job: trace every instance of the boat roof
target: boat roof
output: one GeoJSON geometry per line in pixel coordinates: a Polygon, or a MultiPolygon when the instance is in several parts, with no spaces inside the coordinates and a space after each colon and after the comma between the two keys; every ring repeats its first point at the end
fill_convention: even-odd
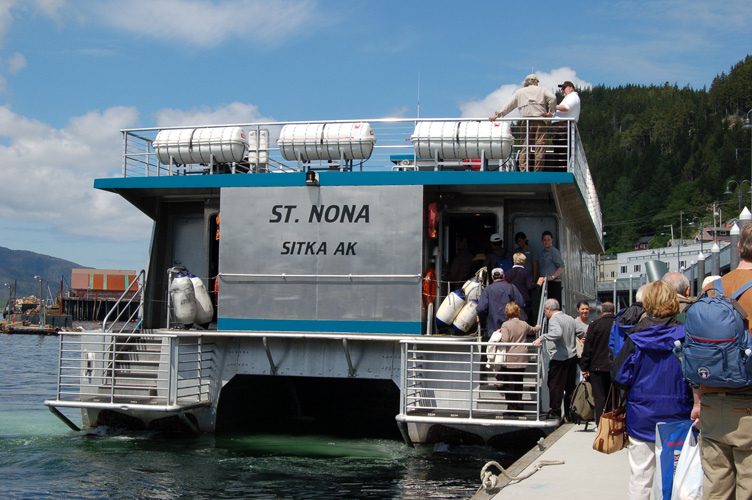
{"type": "MultiPolygon", "coordinates": [[[[450,162],[442,158],[418,158],[418,149],[412,147],[412,129],[425,120],[371,120],[378,142],[373,151],[373,157],[366,160],[331,159],[322,161],[288,161],[280,156],[280,147],[269,147],[273,142],[251,144],[243,161],[229,165],[211,164],[186,165],[164,164],[155,150],[156,136],[163,130],[175,131],[240,128],[244,133],[265,130],[273,136],[287,123],[267,123],[163,129],[136,129],[123,130],[123,171],[119,177],[95,179],[94,188],[119,194],[151,218],[155,218],[159,204],[165,200],[200,201],[210,197],[218,197],[222,188],[245,187],[281,188],[306,185],[307,174],[314,172],[318,186],[362,186],[419,185],[438,191],[455,191],[468,194],[502,196],[507,199],[537,199],[551,197],[557,200],[559,207],[582,232],[583,242],[590,253],[603,252],[602,222],[599,202],[574,122],[569,122],[575,139],[567,142],[566,166],[562,168],[547,168],[541,172],[515,172],[517,163],[502,159],[458,159],[450,162]],[[261,168],[246,160],[254,153],[267,163],[261,168]]],[[[524,135],[523,125],[511,121],[510,130],[517,136],[524,135]]],[[[348,123],[349,122],[312,122],[317,125],[348,123]]],[[[479,121],[454,119],[456,123],[479,121]]]]}

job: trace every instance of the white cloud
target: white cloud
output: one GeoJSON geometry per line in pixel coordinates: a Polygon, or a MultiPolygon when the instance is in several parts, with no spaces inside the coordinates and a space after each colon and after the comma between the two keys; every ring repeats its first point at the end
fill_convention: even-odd
{"type": "Polygon", "coordinates": [[[0,146],[0,155],[3,159],[3,167],[0,171],[0,184],[8,187],[0,198],[0,216],[17,221],[50,224],[70,234],[122,240],[130,240],[148,237],[150,224],[146,217],[119,197],[92,188],[94,178],[111,176],[120,169],[122,145],[119,129],[135,125],[139,113],[133,108],[117,107],[72,118],[64,128],[56,129],[46,124],[15,114],[6,106],[0,108],[0,134],[6,145],[0,146]]]}
{"type": "Polygon", "coordinates": [[[157,127],[215,125],[274,121],[273,118],[261,116],[256,105],[234,102],[228,105],[214,109],[205,106],[187,110],[164,109],[155,112],[157,127]]]}
{"type": "Polygon", "coordinates": [[[16,4],[16,0],[0,0],[0,48],[4,47],[4,42],[5,36],[7,32],[12,21],[12,17],[11,10],[16,4]]]}
{"type": "Polygon", "coordinates": [[[311,0],[229,0],[163,0],[156,2],[152,0],[133,0],[126,2],[99,2],[90,4],[93,12],[99,20],[107,25],[135,34],[202,47],[214,47],[230,39],[246,39],[275,44],[303,30],[318,26],[324,21],[315,18],[315,2],[311,0]]]}
{"type": "MultiPolygon", "coordinates": [[[[134,241],[148,238],[151,230],[151,220],[119,196],[92,188],[94,179],[120,176],[122,162],[122,137],[119,130],[138,125],[139,112],[133,107],[112,107],[101,112],[95,111],[71,118],[63,128],[57,129],[45,123],[16,114],[7,106],[0,106],[0,156],[3,160],[0,172],[0,185],[6,186],[0,201],[0,218],[31,224],[48,224],[65,233],[105,240],[134,241]]],[[[201,108],[190,110],[164,109],[156,112],[158,126],[214,124],[271,121],[259,113],[257,105],[235,102],[220,108],[201,108]]]]}
{"type": "Polygon", "coordinates": [[[27,66],[27,62],[25,57],[19,53],[14,53],[7,61],[8,73],[12,75],[16,74],[27,66]]]}
{"type": "MultiPolygon", "coordinates": [[[[500,108],[511,98],[515,91],[523,87],[522,83],[517,84],[505,84],[500,87],[481,99],[459,103],[462,118],[478,118],[487,117],[491,115],[500,108]]],[[[567,80],[572,82],[578,88],[591,88],[592,84],[578,77],[573,69],[566,67],[561,67],[548,72],[535,72],[539,80],[539,85],[548,88],[553,91],[557,90],[557,86],[567,80]]],[[[510,116],[519,116],[518,111],[515,110],[510,116]]]]}

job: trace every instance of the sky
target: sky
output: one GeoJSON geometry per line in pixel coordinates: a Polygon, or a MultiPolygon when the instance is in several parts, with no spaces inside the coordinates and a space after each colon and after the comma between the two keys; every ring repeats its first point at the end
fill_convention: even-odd
{"type": "Polygon", "coordinates": [[[122,128],[177,126],[274,121],[407,117],[424,117],[488,117],[520,87],[526,75],[535,71],[542,85],[553,90],[566,79],[578,86],[669,83],[701,89],[752,51],[752,1],[709,2],[705,0],[538,2],[531,4],[503,1],[227,0],[0,0],[0,246],[50,255],[100,269],[143,269],[147,262],[152,221],[114,194],[93,189],[94,178],[117,177],[122,163],[122,128]]]}

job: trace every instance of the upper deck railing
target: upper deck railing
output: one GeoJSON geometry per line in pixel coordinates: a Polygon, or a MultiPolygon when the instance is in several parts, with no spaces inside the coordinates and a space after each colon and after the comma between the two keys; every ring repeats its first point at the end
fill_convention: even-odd
{"type": "Polygon", "coordinates": [[[500,119],[490,125],[489,119],[406,119],[337,120],[300,122],[262,122],[184,127],[123,129],[122,177],[142,177],[188,175],[245,174],[299,172],[312,170],[355,171],[459,170],[512,172],[524,171],[569,172],[573,173],[598,235],[603,231],[600,206],[576,124],[572,119],[562,119],[556,123],[544,118],[500,119]],[[352,152],[352,136],[342,137],[347,125],[367,125],[370,134],[365,137],[365,145],[373,150],[361,155],[352,152]],[[225,145],[236,146],[243,140],[242,153],[235,161],[222,161],[225,151],[217,142],[227,137],[231,129],[243,131],[242,140],[227,139],[225,145]],[[322,160],[319,149],[311,155],[311,148],[327,149],[330,154],[322,160]],[[194,163],[181,159],[194,154],[201,159],[194,163]],[[316,134],[316,144],[306,143],[312,132],[316,134]],[[330,127],[340,133],[326,135],[324,127],[330,127]],[[205,133],[210,129],[216,131],[215,137],[205,133]],[[204,133],[204,139],[195,139],[198,133],[204,133]],[[225,137],[219,138],[221,128],[225,137]],[[327,147],[325,141],[334,139],[327,147]]]}

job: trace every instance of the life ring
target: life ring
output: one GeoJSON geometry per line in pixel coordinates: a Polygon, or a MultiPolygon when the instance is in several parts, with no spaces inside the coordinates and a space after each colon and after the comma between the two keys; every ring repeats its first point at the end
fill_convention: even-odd
{"type": "Polygon", "coordinates": [[[426,273],[423,279],[423,299],[424,305],[427,305],[435,300],[437,283],[436,285],[436,274],[435,270],[431,267],[426,273]]]}

